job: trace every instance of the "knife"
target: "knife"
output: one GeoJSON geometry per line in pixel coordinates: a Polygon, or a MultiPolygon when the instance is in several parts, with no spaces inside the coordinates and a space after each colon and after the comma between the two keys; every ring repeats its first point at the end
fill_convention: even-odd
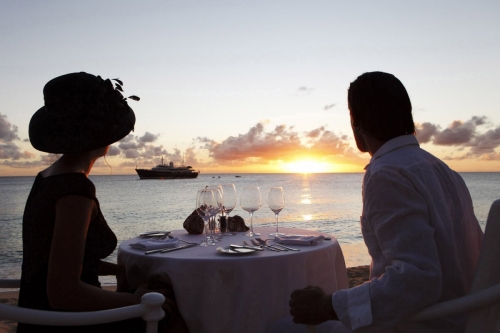
{"type": "Polygon", "coordinates": [[[152,232],[147,232],[139,234],[139,237],[146,238],[158,236],[162,236],[167,233],[169,234],[172,232],[168,231],[150,231],[152,232]]]}
{"type": "Polygon", "coordinates": [[[181,249],[191,247],[196,245],[184,245],[182,246],[181,246],[173,248],[169,247],[170,248],[162,248],[146,251],[145,252],[146,255],[157,253],[164,253],[181,249]]]}
{"type": "Polygon", "coordinates": [[[292,248],[279,244],[273,244],[272,246],[280,247],[293,251],[301,251],[298,249],[292,248]]]}
{"type": "Polygon", "coordinates": [[[245,248],[259,251],[263,251],[263,248],[255,246],[256,247],[252,246],[248,246],[232,244],[231,243],[230,247],[237,248],[245,248]]]}

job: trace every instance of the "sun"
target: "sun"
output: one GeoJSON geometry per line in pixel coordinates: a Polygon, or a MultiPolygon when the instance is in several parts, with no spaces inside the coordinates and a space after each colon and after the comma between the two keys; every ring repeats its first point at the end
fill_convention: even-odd
{"type": "Polygon", "coordinates": [[[325,162],[318,161],[310,159],[302,159],[304,160],[299,160],[287,163],[284,166],[285,171],[295,173],[318,173],[331,172],[332,167],[329,163],[325,162]]]}

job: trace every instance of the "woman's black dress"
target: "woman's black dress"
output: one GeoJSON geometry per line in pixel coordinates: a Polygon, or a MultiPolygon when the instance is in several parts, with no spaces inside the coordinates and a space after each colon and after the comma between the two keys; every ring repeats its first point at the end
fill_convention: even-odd
{"type": "MultiPolygon", "coordinates": [[[[98,271],[100,261],[112,253],[117,245],[117,238],[106,222],[101,212],[98,200],[95,195],[95,186],[83,173],[67,173],[44,178],[38,173],[28,198],[23,217],[23,259],[20,292],[18,306],[42,310],[52,310],[47,297],[47,281],[48,265],[55,220],[56,202],[62,197],[70,195],[80,195],[89,198],[95,202],[97,207],[97,214],[93,214],[93,218],[89,225],[85,248],[81,277],[81,281],[99,288],[98,271]]],[[[145,326],[142,319],[107,324],[75,327],[29,325],[19,323],[17,332],[89,332],[98,333],[118,329],[122,332],[137,332],[143,330],[145,326]]]]}

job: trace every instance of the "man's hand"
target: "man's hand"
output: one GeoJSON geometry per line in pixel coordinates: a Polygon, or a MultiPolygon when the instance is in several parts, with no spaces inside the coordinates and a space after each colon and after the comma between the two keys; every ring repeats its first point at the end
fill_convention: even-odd
{"type": "Polygon", "coordinates": [[[327,295],[321,288],[309,286],[303,289],[292,291],[291,298],[289,304],[291,308],[290,313],[293,317],[293,321],[298,324],[317,325],[328,320],[339,320],[333,308],[331,301],[331,295],[327,295]]]}

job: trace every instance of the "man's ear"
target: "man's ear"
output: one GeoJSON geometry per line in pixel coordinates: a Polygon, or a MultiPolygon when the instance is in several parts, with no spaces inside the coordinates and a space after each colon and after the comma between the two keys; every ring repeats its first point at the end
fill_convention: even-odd
{"type": "Polygon", "coordinates": [[[356,123],[353,118],[352,113],[350,116],[351,122],[351,126],[353,130],[353,131],[358,132],[360,131],[360,126],[357,124],[356,123]]]}

